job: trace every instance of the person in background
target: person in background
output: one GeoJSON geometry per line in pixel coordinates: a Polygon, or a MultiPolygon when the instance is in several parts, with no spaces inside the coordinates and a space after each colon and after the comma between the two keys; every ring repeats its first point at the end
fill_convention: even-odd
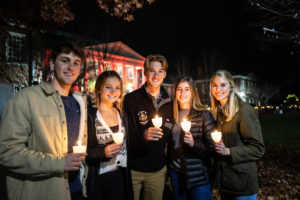
{"type": "Polygon", "coordinates": [[[26,88],[20,91],[9,100],[3,114],[0,127],[0,164],[7,168],[6,176],[8,199],[15,200],[53,200],[62,199],[66,200],[73,199],[84,199],[85,184],[84,183],[87,171],[80,171],[86,153],[72,153],[72,146],[77,145],[77,141],[81,141],[82,145],[86,145],[86,111],[85,96],[78,92],[72,91],[71,87],[78,77],[81,71],[81,65],[84,59],[84,54],[83,50],[74,44],[66,42],[55,46],[52,50],[52,56],[50,62],[50,68],[54,78],[48,83],[42,82],[38,85],[26,88]]]}
{"type": "Polygon", "coordinates": [[[86,161],[89,167],[89,170],[87,182],[87,194],[89,200],[97,200],[101,199],[106,200],[120,200],[131,199],[130,192],[130,185],[127,170],[127,154],[126,137],[122,143],[115,143],[113,139],[113,134],[118,133],[125,135],[125,129],[122,117],[120,105],[122,105],[123,89],[122,81],[118,73],[114,71],[105,71],[98,76],[95,87],[95,106],[88,106],[88,144],[86,161]]]}
{"type": "Polygon", "coordinates": [[[201,103],[195,86],[192,77],[182,77],[175,83],[175,98],[173,104],[175,123],[172,129],[172,135],[169,145],[168,143],[169,163],[169,167],[171,182],[173,189],[173,193],[176,200],[183,200],[188,199],[195,200],[199,199],[208,200],[212,200],[211,181],[211,154],[213,151],[214,146],[210,135],[213,131],[215,127],[215,123],[212,114],[203,107],[201,103]],[[191,127],[190,131],[185,132],[182,130],[181,123],[184,119],[191,122],[191,127]]]}
{"type": "Polygon", "coordinates": [[[164,78],[165,78],[168,65],[164,56],[160,55],[148,55],[144,64],[146,83],[140,88],[126,95],[124,99],[124,112],[127,126],[129,145],[128,151],[130,168],[131,168],[134,197],[135,200],[139,199],[142,186],[143,186],[143,192],[144,200],[161,200],[163,195],[166,170],[165,164],[166,162],[164,153],[167,140],[172,124],[172,102],[167,92],[162,85],[164,78]],[[152,120],[156,115],[162,118],[162,127],[154,127],[152,120]]]}
{"type": "Polygon", "coordinates": [[[239,99],[235,92],[235,85],[232,75],[227,71],[223,70],[219,70],[213,74],[210,83],[210,91],[212,112],[214,117],[217,121],[217,129],[222,132],[222,140],[215,144],[215,150],[217,154],[216,183],[216,187],[219,188],[220,195],[223,200],[256,200],[257,194],[259,187],[257,168],[255,162],[263,156],[264,152],[264,147],[259,119],[255,110],[249,105],[239,99]]]}

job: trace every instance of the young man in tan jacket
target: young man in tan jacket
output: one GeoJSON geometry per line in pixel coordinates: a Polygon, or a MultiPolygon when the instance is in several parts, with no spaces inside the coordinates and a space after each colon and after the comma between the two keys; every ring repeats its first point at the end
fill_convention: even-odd
{"type": "Polygon", "coordinates": [[[82,145],[86,145],[86,110],[85,97],[80,93],[71,91],[71,87],[78,77],[81,71],[81,65],[84,58],[84,54],[82,49],[71,43],[64,43],[57,46],[52,49],[52,58],[50,62],[50,68],[54,76],[50,83],[41,82],[39,85],[23,89],[11,98],[7,104],[2,117],[0,127],[0,164],[7,168],[6,179],[8,200],[57,200],[84,199],[82,192],[82,185],[80,181],[85,178],[84,172],[80,168],[87,153],[72,153],[72,146],[76,145],[77,140],[82,142],[82,145]]]}

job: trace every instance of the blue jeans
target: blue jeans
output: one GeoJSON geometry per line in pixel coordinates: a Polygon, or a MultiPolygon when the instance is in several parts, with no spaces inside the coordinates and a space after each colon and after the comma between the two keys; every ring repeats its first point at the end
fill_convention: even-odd
{"type": "Polygon", "coordinates": [[[224,193],[220,193],[221,199],[224,200],[255,200],[257,199],[257,195],[256,193],[252,195],[242,196],[237,196],[230,194],[224,193]]]}
{"type": "Polygon", "coordinates": [[[175,200],[184,200],[188,199],[195,200],[201,199],[202,200],[212,200],[212,196],[211,185],[209,184],[204,185],[195,187],[193,188],[187,189],[185,175],[174,170],[170,168],[170,175],[173,192],[175,200]]]}

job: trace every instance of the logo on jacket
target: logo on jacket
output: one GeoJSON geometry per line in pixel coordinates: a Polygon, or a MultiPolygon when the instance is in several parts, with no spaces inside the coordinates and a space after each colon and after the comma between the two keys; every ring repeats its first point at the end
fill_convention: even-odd
{"type": "Polygon", "coordinates": [[[140,124],[144,125],[148,123],[148,116],[146,111],[140,111],[138,114],[140,124]]]}

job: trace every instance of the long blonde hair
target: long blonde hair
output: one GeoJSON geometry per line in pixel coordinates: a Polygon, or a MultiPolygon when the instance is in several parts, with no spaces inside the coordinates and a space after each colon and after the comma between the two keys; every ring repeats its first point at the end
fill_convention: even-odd
{"type": "MultiPolygon", "coordinates": [[[[191,106],[196,110],[203,110],[205,109],[202,105],[199,97],[198,94],[196,87],[192,78],[188,76],[185,76],[178,79],[175,85],[175,89],[174,94],[176,94],[176,90],[177,90],[179,84],[183,82],[187,82],[190,86],[192,95],[191,102],[191,106]]],[[[176,98],[175,96],[173,104],[173,108],[174,118],[177,123],[179,119],[179,104],[176,98]]]]}
{"type": "Polygon", "coordinates": [[[235,92],[235,87],[234,80],[232,76],[228,71],[224,70],[217,70],[213,75],[210,81],[210,91],[211,107],[214,118],[215,120],[217,117],[217,107],[219,107],[221,105],[219,101],[215,99],[215,98],[212,93],[212,80],[217,76],[223,77],[223,78],[227,80],[230,86],[230,90],[229,99],[228,103],[224,106],[223,113],[224,113],[226,117],[226,121],[230,121],[235,115],[238,111],[239,110],[238,99],[237,95],[235,92]]]}
{"type": "Polygon", "coordinates": [[[97,107],[99,107],[101,102],[101,92],[105,82],[108,78],[113,77],[117,78],[120,82],[120,94],[119,101],[114,102],[114,106],[120,110],[121,113],[122,111],[123,93],[123,85],[122,80],[119,74],[115,71],[111,70],[112,71],[105,71],[100,74],[97,78],[95,88],[95,92],[94,90],[95,96],[95,103],[97,107]]]}

